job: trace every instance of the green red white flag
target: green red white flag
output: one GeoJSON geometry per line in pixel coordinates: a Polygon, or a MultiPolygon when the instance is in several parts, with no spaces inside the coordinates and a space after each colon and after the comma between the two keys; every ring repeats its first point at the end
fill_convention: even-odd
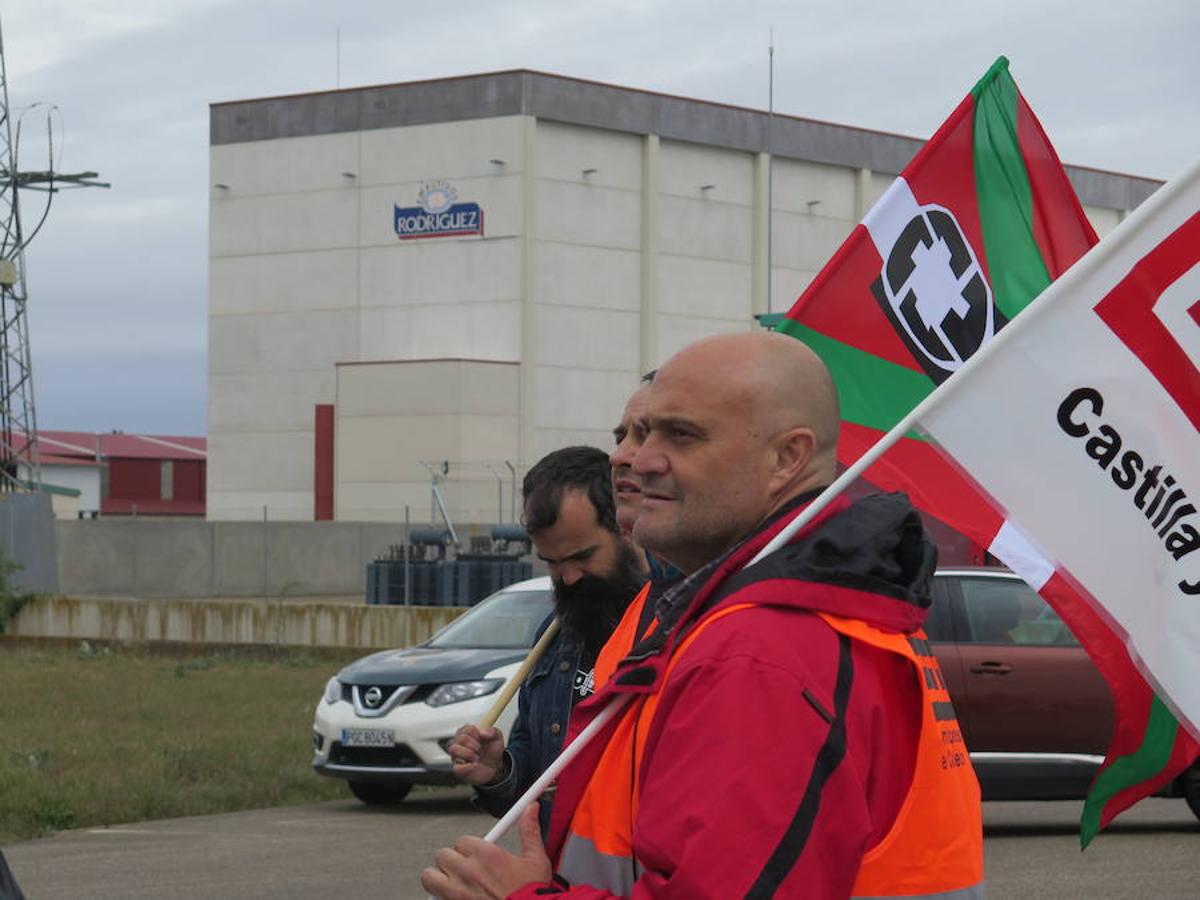
{"type": "MultiPolygon", "coordinates": [[[[808,343],[829,365],[839,389],[843,419],[838,461],[849,467],[956,371],[1097,241],[1056,154],[1000,59],[995,63],[852,233],[777,328],[808,343]]],[[[905,490],[917,505],[988,549],[1041,591],[1087,648],[1113,693],[1116,721],[1106,763],[1092,788],[1081,829],[1084,844],[1118,812],[1165,784],[1197,754],[1198,746],[1154,695],[1117,630],[1072,579],[1037,553],[999,507],[918,433],[910,431],[865,472],[868,479],[886,490],[905,490]],[[1166,756],[1144,752],[1148,734],[1172,746],[1166,756]]],[[[1029,455],[1018,448],[1005,462],[1019,468],[1029,455]]],[[[974,409],[978,417],[990,415],[990,399],[974,409]]]]}
{"type": "MultiPolygon", "coordinates": [[[[825,359],[837,381],[843,419],[839,459],[847,465],[860,457],[1022,308],[1096,243],[1096,236],[1051,146],[1009,75],[1005,58],[997,61],[856,228],[794,305],[777,329],[805,341],[825,359]]],[[[986,547],[999,524],[995,513],[915,434],[874,465],[867,478],[885,489],[906,490],[914,502],[986,547]]]]}

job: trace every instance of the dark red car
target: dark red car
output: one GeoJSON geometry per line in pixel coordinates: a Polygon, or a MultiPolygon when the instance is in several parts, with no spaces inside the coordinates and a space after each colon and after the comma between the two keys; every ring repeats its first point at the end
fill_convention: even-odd
{"type": "MultiPolygon", "coordinates": [[[[934,602],[925,627],[944,674],[986,800],[1083,799],[1099,765],[1103,762],[1113,723],[1112,703],[1106,684],[1066,625],[1039,595],[1009,570],[994,568],[947,568],[938,570],[934,585],[934,602]]],[[[1200,818],[1200,761],[1171,784],[1162,795],[1185,798],[1192,811],[1200,818]]]]}

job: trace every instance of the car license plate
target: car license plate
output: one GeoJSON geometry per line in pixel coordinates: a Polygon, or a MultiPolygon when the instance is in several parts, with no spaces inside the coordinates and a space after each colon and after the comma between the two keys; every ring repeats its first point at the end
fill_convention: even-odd
{"type": "Polygon", "coordinates": [[[342,730],[342,737],[341,742],[343,746],[352,747],[395,747],[395,739],[392,731],[384,729],[348,728],[342,730]]]}

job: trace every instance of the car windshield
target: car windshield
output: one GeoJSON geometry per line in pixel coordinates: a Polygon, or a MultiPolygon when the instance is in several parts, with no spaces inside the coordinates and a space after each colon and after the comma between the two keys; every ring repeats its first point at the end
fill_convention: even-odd
{"type": "Polygon", "coordinates": [[[528,648],[532,645],[537,628],[553,608],[552,593],[548,590],[523,590],[519,591],[503,591],[493,595],[466,612],[431,638],[426,646],[442,648],[528,648]]]}

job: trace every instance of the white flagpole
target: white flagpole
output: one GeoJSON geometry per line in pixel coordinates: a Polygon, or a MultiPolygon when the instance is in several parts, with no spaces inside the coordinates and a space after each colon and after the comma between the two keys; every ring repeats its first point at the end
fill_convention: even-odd
{"type": "Polygon", "coordinates": [[[485,836],[484,840],[495,843],[503,836],[520,817],[527,807],[533,803],[574,757],[580,753],[597,733],[616,715],[620,712],[632,698],[634,694],[621,694],[614,697],[610,702],[559,755],[513,806],[493,827],[485,836]]]}
{"type": "MultiPolygon", "coordinates": [[[[634,694],[619,694],[613,698],[561,753],[482,839],[495,844],[506,834],[530,805],[537,800],[547,787],[559,774],[590,742],[599,731],[629,703],[634,694]]],[[[428,895],[428,900],[437,900],[432,895],[428,895]]]]}

